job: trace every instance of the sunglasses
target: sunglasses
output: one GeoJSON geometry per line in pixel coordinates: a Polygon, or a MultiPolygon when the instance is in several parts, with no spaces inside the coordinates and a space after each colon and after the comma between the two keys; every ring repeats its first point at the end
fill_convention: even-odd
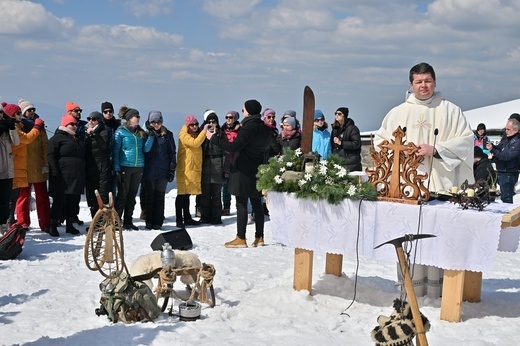
{"type": "Polygon", "coordinates": [[[17,115],[21,115],[22,114],[21,111],[18,111],[14,114],[17,115]]]}
{"type": "Polygon", "coordinates": [[[192,123],[194,124],[189,124],[189,126],[194,127],[198,127],[199,125],[199,123],[192,123]]]}
{"type": "Polygon", "coordinates": [[[341,112],[336,112],[335,115],[343,115],[343,113],[341,112]]]}
{"type": "Polygon", "coordinates": [[[87,117],[87,121],[98,121],[98,119],[96,118],[91,117],[87,117]]]}
{"type": "Polygon", "coordinates": [[[208,123],[211,124],[215,124],[218,123],[214,120],[209,120],[208,123]]]}
{"type": "Polygon", "coordinates": [[[37,110],[34,108],[30,108],[25,111],[29,112],[34,112],[37,110]]]}
{"type": "Polygon", "coordinates": [[[110,113],[114,113],[114,110],[104,110],[103,113],[106,114],[110,113]]]}
{"type": "Polygon", "coordinates": [[[275,116],[273,115],[269,115],[265,117],[268,119],[275,119],[275,116]]]}
{"type": "Polygon", "coordinates": [[[317,122],[325,121],[324,120],[324,118],[318,118],[314,120],[317,122]]]}
{"type": "Polygon", "coordinates": [[[82,111],[82,109],[76,109],[72,110],[72,112],[81,113],[82,111]]]}
{"type": "Polygon", "coordinates": [[[227,116],[224,118],[229,119],[233,119],[236,117],[232,116],[227,116]]]}
{"type": "Polygon", "coordinates": [[[155,121],[151,121],[150,124],[153,125],[158,125],[163,123],[156,121],[155,121]]]}

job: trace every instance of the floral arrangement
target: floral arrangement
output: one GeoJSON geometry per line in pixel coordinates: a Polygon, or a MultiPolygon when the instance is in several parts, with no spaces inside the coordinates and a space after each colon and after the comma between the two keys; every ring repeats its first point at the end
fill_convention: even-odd
{"type": "Polygon", "coordinates": [[[257,174],[257,188],[260,190],[269,190],[283,192],[295,193],[296,197],[316,200],[321,199],[326,200],[331,204],[337,205],[344,199],[358,200],[362,199],[369,200],[375,200],[377,196],[376,188],[371,183],[359,183],[358,177],[348,175],[348,171],[345,167],[345,160],[337,155],[332,155],[326,160],[319,161],[312,171],[302,172],[303,153],[301,149],[294,150],[284,149],[283,153],[279,156],[270,158],[267,164],[260,165],[257,174]],[[294,171],[299,173],[288,175],[286,172],[294,171]]]}

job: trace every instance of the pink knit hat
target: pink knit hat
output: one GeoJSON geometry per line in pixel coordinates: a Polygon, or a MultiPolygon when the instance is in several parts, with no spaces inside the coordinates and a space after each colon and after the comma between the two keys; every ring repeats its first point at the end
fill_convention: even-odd
{"type": "Polygon", "coordinates": [[[8,104],[3,107],[6,114],[11,117],[14,117],[16,112],[20,111],[21,113],[21,109],[18,105],[14,104],[8,104]]]}
{"type": "Polygon", "coordinates": [[[188,114],[185,119],[185,125],[188,126],[191,124],[196,124],[198,123],[197,119],[193,116],[194,115],[188,114]]]}
{"type": "Polygon", "coordinates": [[[69,114],[65,114],[64,116],[63,114],[60,125],[65,127],[66,126],[69,124],[74,123],[76,124],[77,123],[77,119],[71,115],[69,114]]]}

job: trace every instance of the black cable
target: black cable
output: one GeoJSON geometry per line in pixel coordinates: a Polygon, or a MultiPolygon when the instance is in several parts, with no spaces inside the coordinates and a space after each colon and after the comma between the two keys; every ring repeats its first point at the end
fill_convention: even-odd
{"type": "Polygon", "coordinates": [[[359,202],[358,215],[358,219],[356,245],[356,268],[355,272],[354,291],[354,295],[350,304],[345,308],[341,314],[342,315],[346,315],[349,317],[351,316],[345,312],[347,310],[352,306],[355,301],[356,296],[357,292],[358,272],[359,268],[359,245],[360,231],[361,209],[362,200],[361,198],[359,202]]]}

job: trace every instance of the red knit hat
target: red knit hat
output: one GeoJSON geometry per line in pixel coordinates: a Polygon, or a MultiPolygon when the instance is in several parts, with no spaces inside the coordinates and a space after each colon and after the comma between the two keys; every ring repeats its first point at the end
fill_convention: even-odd
{"type": "Polygon", "coordinates": [[[67,112],[71,111],[75,109],[80,109],[81,107],[79,105],[72,102],[67,102],[66,105],[66,110],[67,112]]]}
{"type": "Polygon", "coordinates": [[[71,123],[77,124],[77,119],[71,115],[70,114],[66,114],[62,116],[61,123],[60,125],[62,126],[66,126],[71,123]]]}
{"type": "Polygon", "coordinates": [[[19,110],[21,113],[21,109],[18,105],[14,104],[8,104],[4,106],[4,111],[8,116],[13,117],[14,117],[15,113],[17,113],[19,110]]]}

